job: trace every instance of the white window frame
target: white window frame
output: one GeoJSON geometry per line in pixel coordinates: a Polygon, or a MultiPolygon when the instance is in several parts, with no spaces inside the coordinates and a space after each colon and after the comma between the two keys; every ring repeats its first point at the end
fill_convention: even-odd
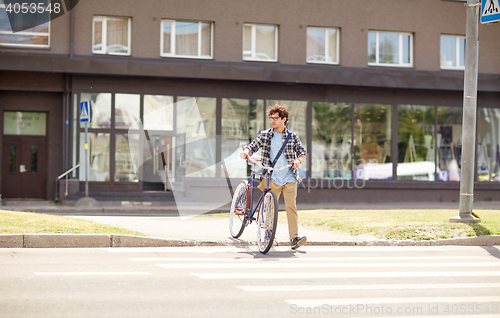
{"type": "MultiPolygon", "coordinates": [[[[447,70],[465,70],[465,65],[461,66],[458,65],[460,60],[460,47],[459,42],[460,44],[460,39],[464,39],[465,41],[466,37],[465,36],[446,34],[441,34],[440,37],[440,54],[439,58],[440,64],[440,69],[447,70]],[[441,63],[441,36],[444,36],[455,37],[455,58],[457,62],[457,66],[442,66],[441,63]]],[[[463,53],[465,58],[465,50],[463,53]]]]}
{"type": "Polygon", "coordinates": [[[209,21],[196,21],[180,20],[162,19],[160,26],[160,56],[163,57],[188,58],[189,59],[213,59],[214,50],[213,49],[213,42],[214,34],[213,36],[214,28],[214,23],[209,21]],[[185,55],[176,55],[176,31],[175,33],[176,26],[176,22],[194,22],[198,23],[198,49],[197,56],[185,55]],[[201,56],[202,30],[202,23],[206,23],[210,24],[210,56],[201,56]],[[171,22],[171,34],[170,43],[171,53],[167,53],[163,52],[164,47],[163,24],[165,22],[171,22]]]}
{"type": "Polygon", "coordinates": [[[413,67],[413,33],[408,32],[386,31],[369,30],[368,32],[376,32],[376,56],[375,63],[369,62],[368,63],[369,66],[398,67],[409,67],[407,68],[413,67]],[[397,64],[379,63],[379,33],[393,33],[398,34],[398,53],[401,61],[397,64]],[[410,37],[410,46],[409,51],[410,63],[403,63],[401,62],[403,55],[402,37],[406,35],[410,37]]]}
{"type": "Polygon", "coordinates": [[[244,61],[248,61],[271,62],[278,62],[278,35],[279,29],[278,25],[270,24],[261,24],[243,23],[243,48],[242,55],[244,61]],[[275,55],[273,59],[261,59],[255,58],[256,38],[256,26],[271,26],[275,27],[275,55]],[[251,57],[245,57],[244,53],[245,33],[245,26],[252,26],[251,33],[251,48],[250,53],[251,57]]]}
{"type": "MultiPolygon", "coordinates": [[[[16,32],[15,34],[21,36],[23,35],[30,36],[46,36],[48,37],[48,41],[47,45],[33,44],[29,44],[7,43],[0,43],[0,46],[7,47],[12,47],[33,48],[50,48],[50,43],[51,23],[50,18],[48,22],[49,27],[48,28],[48,32],[32,32],[26,31],[16,32]]],[[[12,31],[0,31],[0,34],[14,34],[12,31]]],[[[6,6],[3,0],[1,4],[0,2],[0,8],[4,8],[5,10],[6,6]]]]}
{"type": "MultiPolygon", "coordinates": [[[[325,61],[308,61],[306,55],[306,63],[311,64],[323,64],[334,65],[338,65],[340,60],[339,53],[339,46],[340,28],[334,27],[320,27],[308,26],[306,30],[306,35],[307,33],[307,29],[311,28],[312,29],[320,29],[324,30],[325,34],[325,61]],[[336,30],[336,61],[330,62],[326,61],[327,53],[328,51],[329,53],[329,48],[330,44],[327,35],[327,30],[336,30]]],[[[307,52],[307,47],[306,50],[307,52]]]]}
{"type": "Polygon", "coordinates": [[[105,16],[95,15],[92,20],[92,53],[95,54],[116,55],[123,56],[127,56],[131,55],[131,17],[115,16],[105,16]],[[106,52],[107,42],[107,18],[124,18],[128,19],[127,45],[128,51],[127,53],[113,52],[106,52]],[[102,19],[102,45],[101,50],[94,50],[95,36],[95,19],[102,19]]]}

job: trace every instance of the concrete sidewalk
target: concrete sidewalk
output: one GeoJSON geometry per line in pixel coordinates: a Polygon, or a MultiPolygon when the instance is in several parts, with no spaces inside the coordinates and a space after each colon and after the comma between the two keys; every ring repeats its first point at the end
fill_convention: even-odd
{"type": "MultiPolygon", "coordinates": [[[[228,218],[183,217],[179,217],[175,206],[167,207],[158,207],[150,206],[141,202],[95,208],[77,208],[54,204],[44,201],[12,201],[0,207],[4,210],[25,211],[68,216],[136,231],[143,233],[149,237],[140,237],[121,235],[96,235],[38,234],[0,235],[0,247],[129,247],[190,246],[229,246],[256,245],[256,224],[250,224],[239,239],[234,239],[229,235],[228,218]]],[[[301,227],[298,234],[308,236],[308,245],[346,245],[350,246],[363,245],[385,246],[390,245],[400,245],[404,246],[413,245],[478,245],[485,246],[500,245],[500,236],[492,236],[426,241],[406,241],[381,240],[369,235],[352,236],[348,234],[334,233],[313,228],[307,228],[301,227]]],[[[368,209],[378,210],[387,209],[429,208],[456,209],[458,214],[458,203],[420,203],[402,205],[395,203],[373,204],[345,204],[333,207],[321,205],[299,205],[299,209],[321,208],[368,209]]],[[[280,223],[276,235],[276,242],[278,246],[289,246],[287,223],[280,223]]],[[[481,202],[474,205],[475,209],[500,209],[500,202],[481,202]]],[[[226,212],[228,208],[219,210],[226,212]]]]}

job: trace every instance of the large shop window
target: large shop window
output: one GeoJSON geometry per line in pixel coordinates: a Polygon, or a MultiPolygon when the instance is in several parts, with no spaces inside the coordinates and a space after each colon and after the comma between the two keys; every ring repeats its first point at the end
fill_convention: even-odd
{"type": "Polygon", "coordinates": [[[375,31],[368,31],[368,65],[377,66],[411,67],[413,64],[413,35],[410,33],[403,33],[375,31]]]}
{"type": "Polygon", "coordinates": [[[434,181],[436,168],[435,161],[435,148],[434,144],[435,132],[435,106],[405,105],[398,105],[398,154],[397,177],[398,180],[434,181]]]}
{"type": "MultiPolygon", "coordinates": [[[[19,26],[33,26],[33,27],[19,32],[13,33],[10,21],[6,10],[12,10],[12,13],[20,12],[16,10],[21,10],[21,5],[27,5],[27,3],[22,4],[12,2],[9,8],[2,0],[0,0],[0,46],[44,48],[50,47],[50,22],[49,16],[50,12],[46,11],[48,2],[43,0],[37,1],[37,10],[43,7],[44,9],[43,13],[31,14],[12,14],[11,18],[14,19],[13,24],[19,26]],[[44,23],[43,21],[48,21],[44,23]]],[[[28,6],[31,11],[33,8],[28,6]]]]}
{"type": "MultiPolygon", "coordinates": [[[[267,104],[268,108],[273,106],[277,103],[280,105],[286,105],[289,110],[289,121],[286,125],[287,129],[298,134],[299,137],[304,148],[308,151],[307,140],[307,101],[278,100],[267,100],[267,104]]],[[[299,173],[301,178],[305,178],[307,175],[307,164],[303,164],[298,167],[299,173]]],[[[267,115],[267,111],[266,109],[265,124],[266,129],[272,127],[271,121],[267,115]]]]}
{"type": "Polygon", "coordinates": [[[479,108],[478,114],[477,129],[478,133],[477,138],[478,147],[477,152],[477,161],[478,181],[487,182],[500,182],[500,108],[479,108]]]}
{"type": "Polygon", "coordinates": [[[246,99],[222,98],[222,159],[225,166],[222,166],[223,173],[222,177],[226,177],[235,178],[246,178],[249,168],[245,160],[242,160],[239,156],[243,148],[259,135],[260,132],[265,129],[264,124],[264,101],[256,99],[246,99]],[[235,150],[233,138],[237,140],[237,149],[235,150]]]}
{"type": "MultiPolygon", "coordinates": [[[[139,154],[136,150],[140,148],[139,141],[140,131],[128,131],[140,118],[140,94],[115,94],[107,93],[80,93],[80,101],[91,100],[93,113],[92,120],[89,126],[89,181],[104,182],[109,182],[111,177],[114,182],[138,182],[139,154]],[[113,148],[115,153],[110,154],[113,148]],[[114,175],[110,174],[114,171],[114,175]]],[[[79,180],[85,180],[85,169],[84,165],[85,159],[85,134],[83,130],[86,124],[80,124],[80,131],[79,149],[81,166],[79,180]]]]}
{"type": "Polygon", "coordinates": [[[330,28],[308,27],[307,30],[307,63],[332,64],[338,64],[339,62],[338,54],[339,32],[338,28],[330,28]]]}
{"type": "Polygon", "coordinates": [[[411,105],[398,105],[398,159],[397,174],[398,180],[431,181],[459,181],[461,173],[462,119],[462,109],[458,107],[411,105]]]}
{"type": "Polygon", "coordinates": [[[243,60],[252,61],[276,62],[278,59],[277,55],[278,39],[278,27],[274,25],[244,24],[243,41],[243,60]]]}
{"type": "MultiPolygon", "coordinates": [[[[109,181],[110,171],[110,133],[101,133],[97,132],[95,133],[89,133],[89,147],[88,145],[89,153],[89,181],[97,181],[104,182],[109,181]]],[[[85,151],[84,147],[85,143],[85,132],[80,132],[80,162],[81,164],[79,170],[80,174],[79,177],[80,181],[85,181],[86,168],[85,165],[85,151]]]]}
{"type": "Polygon", "coordinates": [[[198,97],[194,98],[190,97],[178,97],[177,104],[177,134],[183,134],[185,137],[185,163],[182,164],[185,166],[185,177],[214,178],[216,169],[216,102],[216,98],[198,97]]]}
{"type": "Polygon", "coordinates": [[[186,21],[162,20],[161,49],[161,57],[167,57],[190,58],[198,58],[211,59],[213,56],[213,23],[209,22],[192,22],[186,21]]]}
{"type": "Polygon", "coordinates": [[[125,17],[95,16],[93,19],[93,40],[92,53],[97,54],[122,55],[131,55],[131,18],[125,17]]]}
{"type": "Polygon", "coordinates": [[[455,69],[464,70],[465,66],[465,36],[440,35],[440,63],[441,69],[455,69]]]}
{"type": "Polygon", "coordinates": [[[355,179],[374,180],[392,180],[393,168],[391,153],[392,113],[392,105],[378,104],[355,104],[354,109],[354,163],[353,170],[355,179]]]}
{"type": "Polygon", "coordinates": [[[342,103],[312,102],[312,153],[310,157],[312,158],[312,166],[311,177],[323,179],[343,179],[348,180],[352,179],[351,161],[351,146],[352,142],[351,123],[352,104],[342,103]]]}

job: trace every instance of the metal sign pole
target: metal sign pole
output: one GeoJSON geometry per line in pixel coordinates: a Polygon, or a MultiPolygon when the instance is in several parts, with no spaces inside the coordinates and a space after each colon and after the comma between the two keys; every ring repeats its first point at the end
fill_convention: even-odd
{"type": "Polygon", "coordinates": [[[467,0],[466,42],[464,82],[463,115],[462,140],[461,173],[460,184],[459,211],[459,216],[450,218],[449,222],[456,223],[477,223],[481,221],[472,215],[474,183],[475,145],[476,127],[477,93],[478,69],[478,28],[479,10],[482,5],[475,0],[467,0]]]}
{"type": "Polygon", "coordinates": [[[85,135],[84,154],[85,158],[84,159],[85,189],[85,197],[81,198],[75,203],[75,207],[96,207],[100,204],[94,199],[89,196],[89,191],[90,159],[88,145],[89,144],[88,129],[89,124],[92,120],[92,109],[90,101],[80,101],[80,123],[84,123],[85,135]]]}
{"type": "Polygon", "coordinates": [[[88,145],[88,122],[86,122],[85,125],[85,197],[87,197],[89,196],[88,191],[89,167],[88,145]]]}

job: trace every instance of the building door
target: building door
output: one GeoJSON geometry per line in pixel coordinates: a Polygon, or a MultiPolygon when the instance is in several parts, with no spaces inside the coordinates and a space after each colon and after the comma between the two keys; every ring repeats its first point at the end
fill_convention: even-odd
{"type": "Polygon", "coordinates": [[[166,191],[171,190],[168,180],[171,176],[172,158],[173,147],[172,146],[172,137],[170,133],[160,132],[156,133],[152,132],[148,132],[144,142],[144,149],[143,154],[144,158],[142,183],[143,182],[143,191],[166,191]]]}
{"type": "Polygon", "coordinates": [[[47,164],[46,158],[47,151],[46,147],[47,143],[45,136],[3,136],[2,160],[3,164],[2,171],[2,196],[5,198],[46,198],[47,164]]]}
{"type": "Polygon", "coordinates": [[[46,132],[47,112],[4,111],[3,116],[2,172],[2,196],[5,198],[46,198],[47,170],[47,141],[46,132]]]}
{"type": "Polygon", "coordinates": [[[144,191],[170,191],[174,190],[182,191],[185,171],[186,150],[185,139],[185,134],[174,134],[170,132],[153,132],[149,131],[145,137],[143,151],[142,182],[144,191]]]}

